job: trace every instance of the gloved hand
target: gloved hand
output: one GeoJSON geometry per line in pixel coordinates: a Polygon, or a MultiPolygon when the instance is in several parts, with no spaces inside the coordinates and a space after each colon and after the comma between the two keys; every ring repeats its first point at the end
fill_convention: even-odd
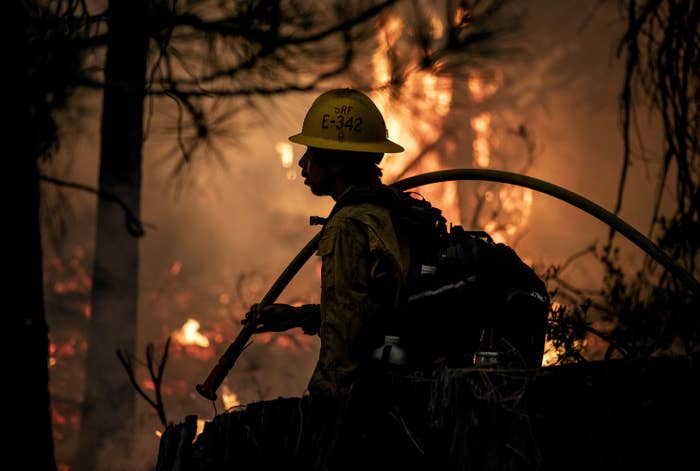
{"type": "Polygon", "coordinates": [[[305,334],[314,335],[318,332],[320,325],[320,312],[317,305],[310,305],[294,306],[287,304],[277,303],[265,306],[260,309],[258,304],[252,305],[249,311],[241,322],[244,326],[254,318],[256,323],[254,333],[273,332],[279,332],[298,327],[302,328],[305,334]]]}

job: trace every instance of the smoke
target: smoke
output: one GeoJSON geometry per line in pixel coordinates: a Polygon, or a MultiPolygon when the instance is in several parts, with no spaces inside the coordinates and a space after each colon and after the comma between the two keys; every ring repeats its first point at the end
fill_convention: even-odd
{"type": "MultiPolygon", "coordinates": [[[[162,157],[173,146],[174,136],[150,135],[144,150],[144,177],[141,214],[147,232],[140,245],[141,268],[140,335],[136,357],[143,357],[148,342],[162,349],[165,339],[192,317],[200,322],[203,333],[220,334],[209,359],[194,359],[184,348],[172,345],[165,374],[165,405],[169,420],[178,422],[191,413],[207,420],[224,408],[219,400],[215,407],[194,392],[240,327],[239,321],[251,303],[257,302],[287,265],[319,229],[308,225],[309,215],[327,215],[333,201],[312,196],[299,178],[289,180],[289,169],[283,167],[274,146],[299,130],[304,114],[315,95],[296,95],[260,103],[265,120],[252,111],[240,114],[241,124],[230,131],[236,139],[220,149],[221,157],[197,158],[184,168],[179,179],[171,177],[178,156],[162,157]]],[[[521,101],[499,105],[533,131],[537,151],[529,175],[574,191],[606,208],[613,208],[620,174],[622,149],[616,103],[622,80],[622,64],[614,58],[614,45],[624,26],[615,20],[616,11],[605,3],[541,0],[528,2],[530,13],[523,36],[531,53],[527,60],[508,65],[521,101]]],[[[317,354],[317,340],[302,343],[291,336],[291,345],[271,337],[268,343],[257,341],[246,350],[224,384],[244,403],[303,393],[317,354]]],[[[595,240],[604,244],[608,228],[582,211],[545,195],[535,194],[526,234],[517,242],[520,255],[541,265],[560,263],[595,240]]],[[[45,265],[81,246],[88,254],[81,263],[91,272],[96,204],[93,195],[63,189],[45,188],[45,265]],[[52,244],[51,234],[56,234],[56,213],[68,224],[52,244]],[[70,212],[53,210],[59,196],[69,202],[70,212]]],[[[44,170],[53,176],[96,186],[99,156],[98,112],[95,108],[83,131],[64,144],[62,152],[44,170]]],[[[656,169],[640,159],[634,161],[621,217],[644,233],[651,213],[651,194],[646,187],[656,169]]],[[[139,400],[139,435],[131,469],[145,469],[154,464],[159,441],[155,431],[163,429],[151,407],[139,400]]],[[[319,281],[314,259],[309,262],[280,297],[281,302],[317,302],[319,281]]],[[[63,300],[53,297],[46,306],[51,331],[81,328],[65,321],[63,300]]],[[[569,277],[583,285],[594,285],[600,279],[597,264],[583,262],[572,268],[569,277]]],[[[67,436],[78,431],[74,426],[56,444],[58,462],[68,460],[76,443],[67,436]]],[[[54,395],[63,375],[75,374],[60,370],[61,361],[51,370],[54,395]]],[[[635,247],[628,247],[627,262],[637,264],[641,255],[635,247]]],[[[639,124],[642,134],[651,129],[651,124],[642,120],[639,124]]],[[[295,145],[293,172],[302,149],[295,145]]],[[[148,380],[147,371],[138,370],[138,379],[148,380]]],[[[79,404],[80,390],[68,394],[79,404]]],[[[115,374],[125,374],[114,358],[115,374]]],[[[116,459],[107,448],[102,453],[106,459],[116,459]]]]}
{"type": "MultiPolygon", "coordinates": [[[[537,151],[530,175],[561,186],[579,194],[608,209],[614,207],[622,166],[622,143],[618,112],[618,101],[623,79],[623,62],[615,57],[617,43],[626,26],[619,18],[615,5],[603,2],[540,2],[528,2],[530,14],[526,32],[528,49],[533,53],[532,60],[517,66],[523,71],[516,75],[526,91],[527,104],[518,103],[524,120],[535,135],[537,151]]],[[[601,222],[580,210],[547,196],[538,194],[534,202],[527,236],[522,239],[518,249],[531,259],[547,263],[560,263],[579,250],[595,242],[601,247],[606,243],[608,228],[601,222]]],[[[639,134],[645,137],[648,155],[644,155],[641,148],[632,165],[621,217],[642,232],[646,232],[650,221],[652,196],[649,187],[656,172],[653,163],[645,160],[659,148],[660,136],[647,116],[640,112],[638,124],[639,134]]],[[[583,262],[573,268],[572,276],[583,285],[593,285],[600,279],[597,264],[583,262]]],[[[638,264],[643,254],[641,250],[622,240],[627,266],[638,264]]]]}

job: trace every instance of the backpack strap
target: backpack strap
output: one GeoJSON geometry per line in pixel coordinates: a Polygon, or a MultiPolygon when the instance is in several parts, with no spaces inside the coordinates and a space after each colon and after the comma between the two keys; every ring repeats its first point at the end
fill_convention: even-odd
{"type": "Polygon", "coordinates": [[[310,225],[322,225],[324,231],[326,226],[333,216],[344,207],[350,205],[355,204],[374,203],[388,208],[393,215],[398,208],[401,200],[401,192],[386,185],[370,185],[366,186],[357,186],[350,189],[340,197],[327,217],[313,216],[310,217],[310,225]]]}

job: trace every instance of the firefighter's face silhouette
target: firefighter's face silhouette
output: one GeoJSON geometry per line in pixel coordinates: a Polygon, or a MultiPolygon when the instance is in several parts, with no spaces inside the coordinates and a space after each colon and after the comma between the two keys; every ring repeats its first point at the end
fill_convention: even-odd
{"type": "Polygon", "coordinates": [[[334,176],[333,169],[327,165],[323,164],[318,157],[320,153],[319,150],[308,146],[306,151],[299,160],[299,165],[302,170],[301,174],[304,180],[304,184],[308,186],[313,194],[318,196],[322,196],[331,194],[334,176]]]}

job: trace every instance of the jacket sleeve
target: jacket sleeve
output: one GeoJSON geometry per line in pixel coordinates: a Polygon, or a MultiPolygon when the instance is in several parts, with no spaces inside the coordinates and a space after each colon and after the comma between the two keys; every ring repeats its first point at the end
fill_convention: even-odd
{"type": "Polygon", "coordinates": [[[382,342],[383,332],[379,307],[373,298],[371,277],[374,263],[370,248],[368,230],[361,222],[346,218],[343,223],[330,226],[319,243],[318,255],[322,257],[321,321],[320,331],[321,343],[319,359],[309,385],[309,392],[338,393],[349,387],[361,362],[382,342]]]}

